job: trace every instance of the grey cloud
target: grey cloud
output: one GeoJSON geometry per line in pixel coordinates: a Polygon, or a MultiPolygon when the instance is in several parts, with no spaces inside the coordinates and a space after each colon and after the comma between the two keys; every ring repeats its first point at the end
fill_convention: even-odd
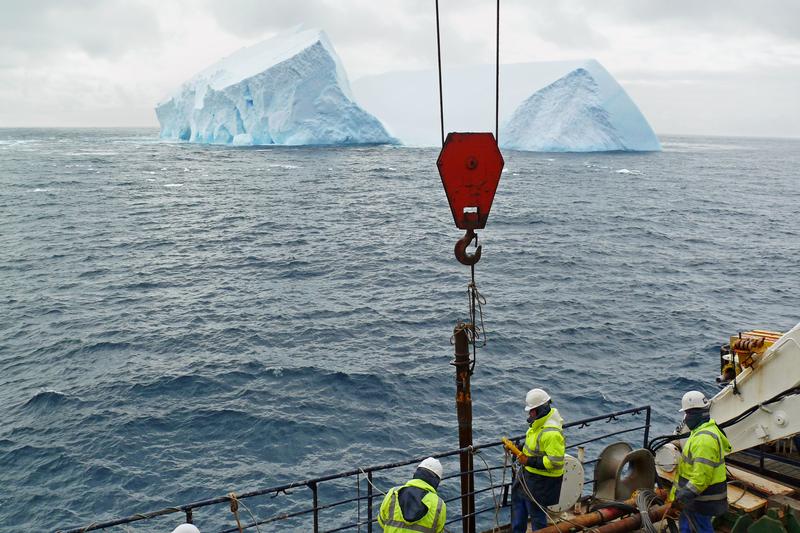
{"type": "Polygon", "coordinates": [[[609,43],[607,38],[593,29],[589,23],[589,19],[580,10],[572,9],[566,4],[558,3],[548,5],[549,9],[541,10],[532,9],[530,13],[531,24],[536,30],[536,34],[543,39],[566,48],[606,48],[609,43]]]}
{"type": "Polygon", "coordinates": [[[93,57],[116,57],[136,47],[156,42],[160,37],[158,22],[151,8],[130,0],[78,0],[67,2],[55,0],[35,0],[20,2],[0,0],[0,49],[5,51],[18,50],[30,55],[67,51],[71,49],[81,50],[93,57]]]}
{"type": "MultiPolygon", "coordinates": [[[[388,17],[380,2],[365,2],[359,6],[337,1],[313,0],[273,0],[267,3],[257,0],[230,0],[224,3],[213,0],[209,0],[207,6],[218,22],[224,29],[237,35],[258,36],[267,31],[279,31],[298,24],[303,24],[309,27],[320,27],[331,33],[341,33],[339,41],[357,40],[359,42],[376,38],[385,38],[388,30],[394,33],[405,28],[400,26],[401,21],[393,20],[388,17]]],[[[433,8],[423,9],[410,9],[406,12],[415,23],[407,26],[414,27],[429,18],[432,24],[433,18],[433,8]]]]}
{"type": "Polygon", "coordinates": [[[633,21],[639,24],[661,27],[666,26],[712,34],[720,32],[742,31],[746,34],[757,32],[767,33],[790,40],[800,40],[800,3],[795,0],[673,0],[668,2],[658,1],[624,0],[607,0],[601,3],[581,3],[592,16],[609,17],[633,21]]]}
{"type": "MultiPolygon", "coordinates": [[[[402,58],[406,60],[412,58],[429,63],[435,60],[435,14],[433,1],[425,0],[406,0],[402,2],[402,16],[398,18],[393,10],[383,2],[369,1],[345,3],[335,0],[273,0],[268,3],[257,0],[230,0],[224,4],[213,0],[208,0],[207,7],[224,30],[236,35],[258,38],[269,32],[279,32],[299,24],[309,27],[318,27],[327,31],[338,51],[354,46],[364,50],[374,50],[376,55],[402,58]]],[[[476,46],[484,37],[464,36],[446,25],[443,11],[443,40],[452,61],[463,60],[475,55],[476,46]]],[[[385,67],[391,69],[391,63],[385,67]]]]}

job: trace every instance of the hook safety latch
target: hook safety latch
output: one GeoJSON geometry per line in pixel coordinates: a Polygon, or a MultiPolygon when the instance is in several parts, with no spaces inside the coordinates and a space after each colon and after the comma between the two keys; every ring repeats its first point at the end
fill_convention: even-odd
{"type": "Polygon", "coordinates": [[[473,254],[467,253],[467,248],[474,239],[477,245],[477,235],[473,229],[468,229],[463,237],[456,242],[454,249],[455,256],[460,263],[468,266],[475,265],[480,260],[482,248],[480,244],[477,246],[475,251],[473,254]]]}

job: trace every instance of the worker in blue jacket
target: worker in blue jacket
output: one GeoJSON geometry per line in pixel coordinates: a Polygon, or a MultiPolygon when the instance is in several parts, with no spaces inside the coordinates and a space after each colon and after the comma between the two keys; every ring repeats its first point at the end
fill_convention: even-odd
{"type": "Polygon", "coordinates": [[[379,525],[383,528],[384,533],[442,533],[446,520],[446,504],[436,491],[443,476],[443,469],[439,460],[429,457],[422,461],[417,468],[412,479],[402,486],[391,488],[384,498],[380,510],[378,518],[379,525]]]}

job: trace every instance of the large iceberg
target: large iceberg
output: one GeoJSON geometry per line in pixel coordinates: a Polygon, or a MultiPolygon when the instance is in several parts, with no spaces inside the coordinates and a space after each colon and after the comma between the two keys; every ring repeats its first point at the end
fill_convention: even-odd
{"type": "Polygon", "coordinates": [[[518,150],[553,152],[567,151],[578,152],[628,150],[630,146],[622,134],[612,123],[612,116],[603,105],[598,84],[586,68],[578,68],[544,88],[540,89],[519,105],[500,133],[503,147],[518,150]]]}
{"type": "MultiPolygon", "coordinates": [[[[601,148],[591,141],[598,130],[577,130],[570,145],[551,146],[547,148],[562,151],[601,150],[621,150],[644,151],[661,150],[658,139],[640,110],[615,79],[595,60],[520,63],[500,65],[500,145],[505,148],[522,147],[506,133],[515,111],[536,92],[580,69],[585,72],[580,83],[581,91],[594,105],[589,105],[578,98],[564,100],[565,106],[553,110],[551,117],[558,119],[571,115],[584,124],[598,124],[584,113],[603,109],[608,140],[617,139],[601,148]]],[[[438,83],[436,70],[393,72],[357,79],[353,85],[354,93],[363,107],[378,117],[404,143],[416,146],[437,146],[440,142],[438,83]],[[398,93],[414,105],[397,106],[398,93]]],[[[495,131],[495,79],[494,64],[444,70],[443,77],[445,131],[495,131]]],[[[532,131],[527,138],[531,139],[537,132],[532,131]]],[[[550,135],[546,127],[540,133],[550,135]]]]}
{"type": "Polygon", "coordinates": [[[178,91],[156,107],[162,138],[205,143],[248,145],[318,145],[395,143],[380,121],[355,103],[344,69],[324,31],[298,29],[240,50],[205,69],[183,84],[178,91]]]}

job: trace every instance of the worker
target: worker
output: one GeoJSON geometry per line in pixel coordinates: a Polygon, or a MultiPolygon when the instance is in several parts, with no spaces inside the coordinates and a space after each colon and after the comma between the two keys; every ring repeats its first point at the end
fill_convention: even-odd
{"type": "Polygon", "coordinates": [[[446,505],[442,498],[437,494],[437,488],[443,476],[443,469],[440,461],[432,457],[428,457],[419,464],[411,480],[401,487],[394,487],[386,494],[381,505],[378,521],[385,533],[397,533],[418,532],[441,533],[444,529],[446,518],[446,505]]]}
{"type": "Polygon", "coordinates": [[[692,432],[684,445],[669,498],[681,504],[680,527],[681,533],[688,533],[694,529],[697,533],[713,533],[711,518],[724,514],[727,510],[727,495],[725,455],[731,451],[731,446],[725,434],[710,417],[710,403],[703,393],[698,391],[689,391],[683,396],[680,412],[684,412],[684,424],[692,432]]]}
{"type": "Polygon", "coordinates": [[[513,484],[511,520],[512,533],[526,533],[529,517],[534,531],[546,527],[548,518],[545,507],[559,502],[564,469],[565,443],[562,428],[563,420],[558,411],[551,406],[551,398],[544,390],[536,388],[527,392],[525,400],[525,410],[528,415],[527,421],[529,425],[521,455],[519,458],[520,466],[513,484]]]}

